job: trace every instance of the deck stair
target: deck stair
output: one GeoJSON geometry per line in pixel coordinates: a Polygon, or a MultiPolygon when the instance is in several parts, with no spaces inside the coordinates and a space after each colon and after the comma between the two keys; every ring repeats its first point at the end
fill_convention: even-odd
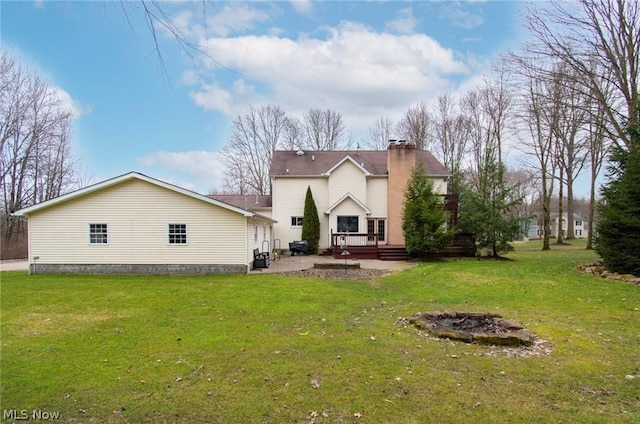
{"type": "Polygon", "coordinates": [[[384,246],[380,245],[378,248],[379,260],[398,261],[403,261],[411,259],[410,255],[404,246],[384,246]]]}
{"type": "MultiPolygon", "coordinates": [[[[348,259],[379,259],[378,247],[374,246],[350,246],[345,248],[349,253],[348,259]]],[[[332,251],[333,257],[337,259],[345,259],[342,254],[343,250],[341,247],[337,247],[333,246],[332,251]]]]}

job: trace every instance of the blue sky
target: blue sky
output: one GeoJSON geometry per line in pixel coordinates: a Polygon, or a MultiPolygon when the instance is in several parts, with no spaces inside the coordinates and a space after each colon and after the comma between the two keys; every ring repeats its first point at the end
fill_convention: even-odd
{"type": "Polygon", "coordinates": [[[430,102],[440,94],[463,92],[479,83],[496,55],[522,38],[519,14],[521,3],[504,1],[296,1],[221,2],[175,1],[161,3],[164,11],[192,42],[208,52],[210,57],[184,51],[166,31],[158,29],[157,37],[165,66],[161,65],[139,2],[99,1],[1,1],[0,8],[2,46],[45,76],[74,111],[73,144],[84,173],[95,182],[134,170],[204,193],[221,187],[223,167],[218,153],[226,144],[231,121],[250,105],[273,104],[298,117],[311,108],[332,109],[342,114],[348,129],[356,140],[366,142],[368,128],[382,115],[397,120],[410,107],[421,101],[430,102]]]}

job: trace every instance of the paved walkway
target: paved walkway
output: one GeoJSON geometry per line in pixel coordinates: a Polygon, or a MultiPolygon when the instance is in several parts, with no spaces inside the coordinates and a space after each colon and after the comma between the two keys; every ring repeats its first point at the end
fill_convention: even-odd
{"type": "MultiPolygon", "coordinates": [[[[252,270],[249,274],[260,273],[275,273],[304,270],[313,268],[315,263],[338,263],[343,264],[344,260],[340,259],[336,259],[330,256],[307,255],[288,256],[279,256],[277,260],[271,262],[269,268],[252,270]]],[[[415,266],[415,263],[404,261],[384,261],[372,259],[355,260],[347,259],[348,264],[360,263],[360,267],[364,269],[377,269],[394,271],[395,270],[401,270],[415,266]]],[[[27,260],[12,261],[2,261],[0,264],[0,271],[27,271],[29,265],[27,260]]]]}

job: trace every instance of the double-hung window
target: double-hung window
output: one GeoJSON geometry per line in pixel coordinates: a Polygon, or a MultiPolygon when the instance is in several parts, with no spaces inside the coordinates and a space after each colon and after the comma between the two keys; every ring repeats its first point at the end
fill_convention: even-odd
{"type": "Polygon", "coordinates": [[[96,244],[108,244],[108,225],[105,223],[98,223],[94,224],[89,224],[89,243],[93,245],[96,244]]]}
{"type": "Polygon", "coordinates": [[[291,227],[302,227],[303,225],[303,217],[299,216],[292,216],[291,219],[291,227]]]}
{"type": "Polygon", "coordinates": [[[187,224],[168,224],[168,243],[173,245],[178,244],[187,244],[188,239],[187,236],[187,224]]]}

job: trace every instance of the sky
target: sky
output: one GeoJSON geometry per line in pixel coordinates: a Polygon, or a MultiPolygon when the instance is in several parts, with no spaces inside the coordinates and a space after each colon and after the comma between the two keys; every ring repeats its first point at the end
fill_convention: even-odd
{"type": "Polygon", "coordinates": [[[443,93],[460,94],[478,85],[490,71],[491,62],[501,53],[524,39],[520,16],[521,3],[513,1],[267,1],[168,1],[159,3],[165,15],[199,50],[184,48],[162,26],[155,29],[158,51],[139,1],[7,1],[0,2],[0,38],[2,47],[44,76],[73,114],[73,149],[85,179],[95,183],[133,170],[202,193],[221,190],[224,170],[219,153],[227,144],[232,121],[250,106],[277,105],[288,114],[299,118],[310,109],[330,109],[342,114],[347,130],[355,140],[366,145],[369,128],[383,115],[397,121],[408,108],[422,102],[430,103],[443,93]]]}

